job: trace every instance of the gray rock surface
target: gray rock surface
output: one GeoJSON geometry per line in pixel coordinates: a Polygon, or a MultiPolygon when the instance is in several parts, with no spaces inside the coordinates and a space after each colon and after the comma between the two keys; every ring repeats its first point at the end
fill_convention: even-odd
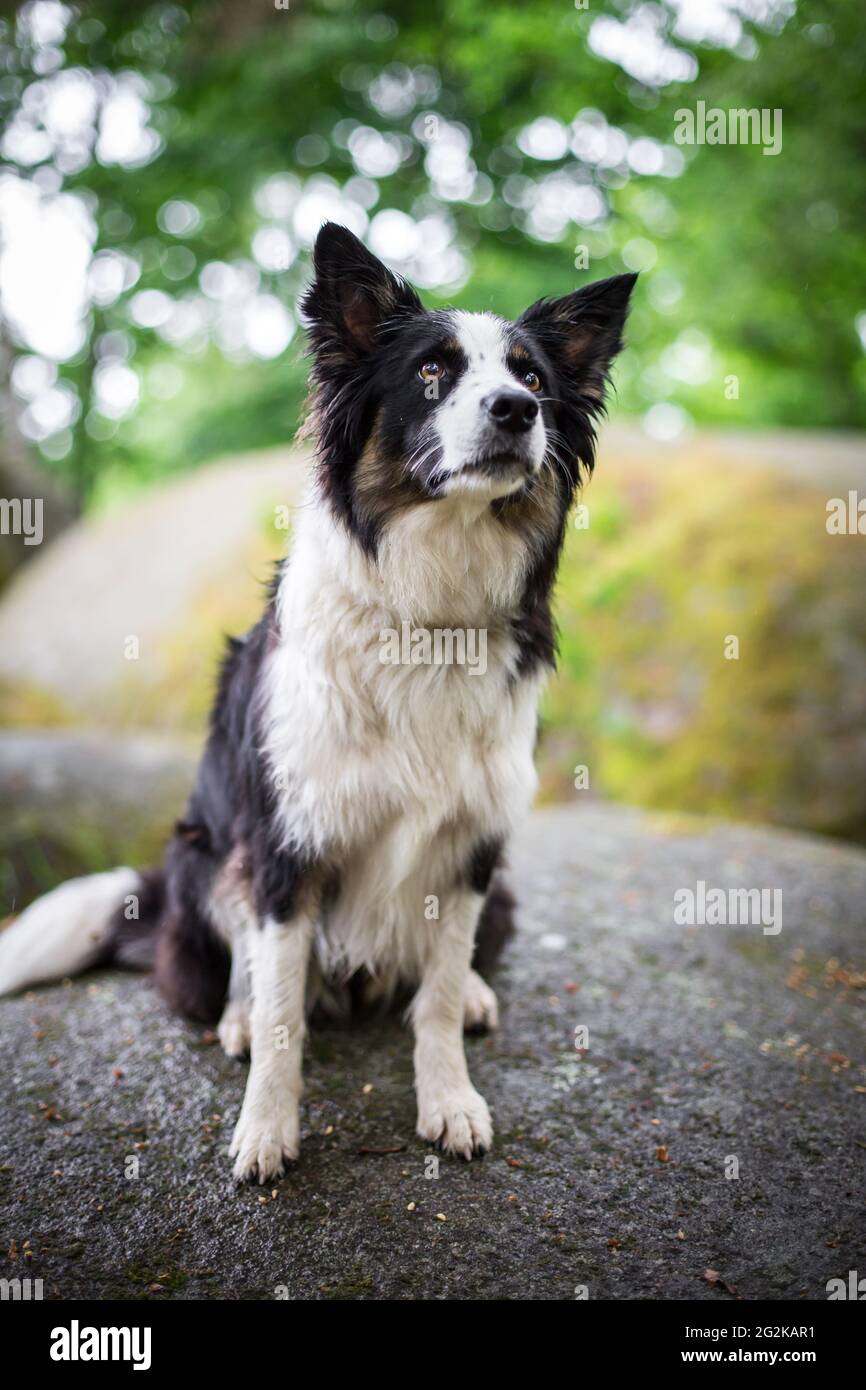
{"type": "Polygon", "coordinates": [[[864,961],[866,854],[801,836],[645,816],[621,809],[590,804],[536,813],[511,854],[522,927],[495,980],[503,1008],[499,1033],[467,1041],[473,1079],[494,1107],[496,1147],[482,1164],[439,1160],[437,1177],[424,1176],[429,1156],[415,1135],[409,1036],[397,1018],[367,1020],[350,1030],[317,1029],[310,1040],[301,1162],[274,1188],[233,1190],[225,1150],[241,1099],[246,1069],[226,1059],[209,1036],[167,1014],[144,979],[107,972],[0,1005],[0,1262],[3,1275],[43,1277],[47,1296],[140,1299],[341,1299],[569,1299],[584,1285],[590,1299],[826,1299],[825,1281],[866,1265],[863,1223],[864,961]],[[783,931],[766,936],[759,926],[677,926],[672,895],[700,879],[714,885],[782,889],[783,931]],[[575,1051],[575,1026],[589,1028],[588,1052],[575,1051]]]}

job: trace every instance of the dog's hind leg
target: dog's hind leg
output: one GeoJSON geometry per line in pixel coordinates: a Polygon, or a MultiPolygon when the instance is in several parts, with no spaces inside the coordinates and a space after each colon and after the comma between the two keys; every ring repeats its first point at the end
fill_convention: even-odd
{"type": "Polygon", "coordinates": [[[484,976],[489,974],[515,930],[514,923],[515,902],[502,870],[495,870],[488,886],[476,933],[472,963],[473,970],[484,976]]]}
{"type": "Polygon", "coordinates": [[[229,1057],[243,1057],[249,1052],[251,999],[250,966],[250,936],[258,929],[249,870],[249,859],[244,845],[239,843],[224,862],[213,883],[208,902],[208,913],[215,929],[231,951],[231,964],[225,1003],[217,1031],[223,1049],[229,1057]]]}
{"type": "Polygon", "coordinates": [[[463,1027],[466,1032],[482,1032],[496,1029],[498,1025],[498,1001],[494,991],[475,970],[470,969],[467,979],[463,1007],[463,1027]]]}
{"type": "Polygon", "coordinates": [[[233,938],[231,945],[231,966],[226,1004],[219,1022],[217,1031],[222,1048],[228,1056],[238,1058],[247,1055],[250,1045],[251,989],[249,975],[249,929],[241,929],[233,938]]]}

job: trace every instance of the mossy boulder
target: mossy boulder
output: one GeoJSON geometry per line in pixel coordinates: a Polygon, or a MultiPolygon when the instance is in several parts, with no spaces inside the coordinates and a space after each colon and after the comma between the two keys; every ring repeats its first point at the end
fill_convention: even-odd
{"type": "Polygon", "coordinates": [[[16,576],[0,602],[0,721],[11,727],[43,727],[62,724],[120,729],[202,732],[225,634],[244,630],[261,611],[263,591],[275,561],[285,550],[292,509],[300,497],[307,458],[297,451],[277,450],[217,463],[79,521],[16,576]]]}
{"type": "Polygon", "coordinates": [[[569,531],[557,598],[562,666],[544,701],[543,784],[547,797],[580,796],[586,789],[632,803],[772,822],[866,840],[866,537],[827,534],[828,487],[789,478],[779,468],[751,467],[748,446],[736,462],[705,442],[666,459],[607,458],[587,490],[569,531]]]}
{"type": "MultiPolygon", "coordinates": [[[[557,595],[562,665],[546,696],[539,756],[544,799],[600,794],[650,807],[686,809],[866,839],[866,537],[827,534],[826,499],[866,483],[862,440],[807,436],[706,435],[665,448],[622,426],[604,431],[597,472],[578,509],[570,526],[557,595]]],[[[242,631],[258,616],[273,562],[285,549],[291,510],[300,498],[308,457],[298,451],[278,450],[217,463],[80,522],[27,566],[0,601],[0,721],[17,728],[70,727],[202,737],[225,633],[242,631]]]]}

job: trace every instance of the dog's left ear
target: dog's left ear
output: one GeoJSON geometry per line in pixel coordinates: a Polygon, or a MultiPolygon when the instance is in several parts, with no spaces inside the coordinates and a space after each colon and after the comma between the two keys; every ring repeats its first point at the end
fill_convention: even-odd
{"type": "Polygon", "coordinates": [[[610,363],[623,346],[622,337],[630,296],[637,278],[637,274],[621,274],[591,284],[559,299],[538,301],[527,309],[518,322],[535,336],[562,372],[586,394],[601,403],[610,363]]]}
{"type": "Polygon", "coordinates": [[[314,249],[315,280],[304,296],[302,308],[308,320],[313,347],[318,350],[358,359],[371,350],[383,325],[400,314],[424,313],[420,300],[411,286],[388,270],[350,230],[335,223],[326,223],[319,232],[314,249]]]}

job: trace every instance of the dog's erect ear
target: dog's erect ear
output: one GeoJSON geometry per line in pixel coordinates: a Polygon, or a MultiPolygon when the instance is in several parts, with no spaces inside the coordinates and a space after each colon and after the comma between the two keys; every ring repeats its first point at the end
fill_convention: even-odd
{"type": "Polygon", "coordinates": [[[319,232],[314,249],[315,280],[304,296],[302,309],[309,322],[313,344],[318,350],[341,351],[349,355],[362,356],[372,348],[381,326],[402,314],[423,313],[423,306],[411,286],[393,274],[345,227],[329,222],[319,232]]]}
{"type": "Polygon", "coordinates": [[[539,301],[528,308],[518,322],[535,336],[560,369],[588,395],[601,402],[610,363],[623,346],[622,335],[631,293],[637,278],[637,274],[622,274],[598,281],[558,299],[539,301]]]}

